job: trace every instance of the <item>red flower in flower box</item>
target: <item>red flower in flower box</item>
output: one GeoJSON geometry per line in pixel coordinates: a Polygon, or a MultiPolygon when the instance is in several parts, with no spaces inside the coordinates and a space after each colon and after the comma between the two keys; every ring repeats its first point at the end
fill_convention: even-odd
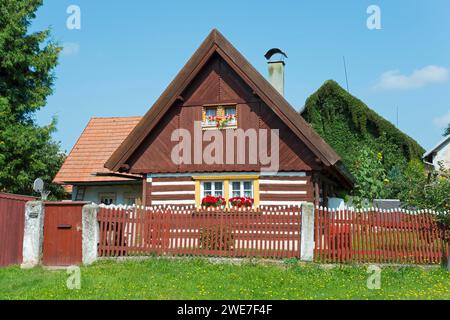
{"type": "Polygon", "coordinates": [[[235,120],[237,116],[233,115],[226,115],[224,116],[207,116],[208,123],[209,122],[215,122],[216,127],[220,129],[226,127],[231,120],[235,120]]]}
{"type": "Polygon", "coordinates": [[[225,200],[223,197],[217,196],[219,197],[213,197],[215,196],[208,195],[202,199],[202,206],[209,207],[217,207],[222,206],[225,204],[225,200]]]}
{"type": "Polygon", "coordinates": [[[252,207],[254,203],[254,199],[249,197],[234,197],[229,199],[229,202],[232,207],[252,207]]]}

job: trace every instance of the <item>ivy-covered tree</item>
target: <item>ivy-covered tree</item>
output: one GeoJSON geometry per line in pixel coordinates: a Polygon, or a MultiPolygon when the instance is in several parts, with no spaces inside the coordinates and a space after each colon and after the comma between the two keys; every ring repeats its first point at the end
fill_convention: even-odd
{"type": "Polygon", "coordinates": [[[372,110],[360,100],[350,94],[334,81],[328,80],[319,89],[306,100],[305,107],[301,114],[331,147],[338,153],[349,170],[354,173],[353,165],[363,147],[369,147],[376,153],[381,152],[383,156],[382,164],[386,171],[390,171],[396,165],[404,165],[412,159],[420,159],[425,151],[416,141],[399,130],[395,126],[372,110]]]}
{"type": "Polygon", "coordinates": [[[31,21],[35,18],[35,13],[42,4],[42,0],[0,0],[0,191],[27,194],[32,194],[32,184],[35,178],[40,177],[46,182],[53,195],[57,197],[62,195],[62,188],[50,184],[52,180],[63,161],[64,156],[61,152],[59,143],[53,141],[51,136],[57,127],[55,118],[49,125],[41,127],[36,124],[35,117],[35,112],[45,106],[47,97],[51,94],[54,77],[53,71],[57,64],[60,47],[50,39],[50,31],[46,30],[30,33],[29,29],[31,21]]]}

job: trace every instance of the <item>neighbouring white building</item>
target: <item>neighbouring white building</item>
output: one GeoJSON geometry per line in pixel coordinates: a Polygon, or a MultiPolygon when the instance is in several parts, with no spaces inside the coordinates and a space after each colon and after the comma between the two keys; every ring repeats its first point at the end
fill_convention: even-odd
{"type": "Polygon", "coordinates": [[[440,162],[446,169],[450,169],[450,135],[445,138],[433,148],[425,153],[423,157],[424,162],[429,165],[432,165],[435,169],[439,169],[440,162]]]}

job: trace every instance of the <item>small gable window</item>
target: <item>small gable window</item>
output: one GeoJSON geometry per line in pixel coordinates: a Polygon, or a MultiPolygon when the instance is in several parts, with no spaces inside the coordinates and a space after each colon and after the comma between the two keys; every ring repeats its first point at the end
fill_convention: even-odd
{"type": "Polygon", "coordinates": [[[202,129],[217,129],[236,128],[237,124],[237,112],[236,105],[226,105],[224,106],[220,105],[215,106],[205,106],[203,109],[202,129]]]}
{"type": "Polygon", "coordinates": [[[217,115],[217,108],[213,107],[208,107],[210,108],[206,108],[206,117],[208,118],[212,117],[216,117],[217,115]]]}

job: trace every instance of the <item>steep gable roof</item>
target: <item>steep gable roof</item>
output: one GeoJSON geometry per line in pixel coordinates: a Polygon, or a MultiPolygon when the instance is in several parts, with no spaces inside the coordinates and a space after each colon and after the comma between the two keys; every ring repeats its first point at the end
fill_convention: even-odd
{"type": "Polygon", "coordinates": [[[141,117],[114,117],[110,118],[92,118],[89,122],[60,169],[54,179],[54,183],[63,184],[97,182],[130,181],[126,177],[103,176],[94,176],[93,173],[103,173],[107,174],[111,172],[104,168],[104,163],[124,140],[127,136],[141,119],[141,117]]]}
{"type": "Polygon", "coordinates": [[[113,171],[126,170],[126,162],[168,110],[180,97],[183,92],[214,53],[218,53],[249,86],[273,111],[314,154],[327,166],[335,165],[340,159],[336,152],[322,139],[287,101],[242,55],[218,30],[214,29],[208,36],[190,59],[163,93],[123,142],[105,163],[105,167],[113,171]]]}

